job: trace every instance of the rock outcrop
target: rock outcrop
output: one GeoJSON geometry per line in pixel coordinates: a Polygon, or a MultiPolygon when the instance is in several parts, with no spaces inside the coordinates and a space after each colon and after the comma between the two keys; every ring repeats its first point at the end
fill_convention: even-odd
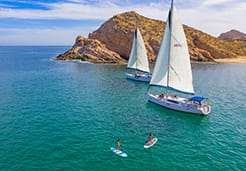
{"type": "Polygon", "coordinates": [[[125,62],[125,60],[119,56],[119,54],[110,50],[105,47],[105,44],[102,44],[99,40],[95,39],[89,39],[85,38],[82,36],[78,36],[76,39],[76,41],[72,48],[63,54],[59,55],[56,59],[61,60],[79,60],[86,61],[94,63],[121,63],[125,62]]]}
{"type": "Polygon", "coordinates": [[[230,31],[223,33],[222,32],[218,38],[226,40],[246,40],[246,34],[238,31],[236,30],[230,30],[230,31]]]}
{"type": "MultiPolygon", "coordinates": [[[[157,55],[164,30],[165,24],[164,22],[147,18],[134,12],[127,12],[125,13],[116,15],[101,25],[101,27],[95,31],[89,34],[88,39],[78,36],[74,46],[69,50],[63,54],[58,56],[56,59],[60,60],[69,59],[78,59],[93,62],[111,62],[116,63],[127,62],[130,53],[133,36],[136,25],[136,18],[138,18],[138,25],[144,40],[148,55],[150,61],[154,61],[157,55]]],[[[184,25],[184,28],[188,43],[190,56],[192,61],[212,62],[216,59],[223,58],[235,58],[239,56],[246,56],[246,41],[240,40],[234,40],[228,41],[216,38],[205,33],[184,25]]]]}

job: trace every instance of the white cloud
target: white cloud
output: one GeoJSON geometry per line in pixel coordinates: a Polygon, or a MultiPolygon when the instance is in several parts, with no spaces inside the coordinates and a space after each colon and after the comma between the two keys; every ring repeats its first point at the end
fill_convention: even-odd
{"type": "Polygon", "coordinates": [[[83,1],[77,0],[70,0],[70,2],[44,3],[37,3],[49,9],[50,10],[26,9],[0,8],[0,18],[10,18],[33,19],[70,19],[75,20],[92,19],[96,19],[105,20],[114,15],[120,13],[133,10],[139,12],[143,14],[150,14],[150,16],[145,16],[148,17],[160,18],[165,19],[165,11],[168,10],[169,4],[157,3],[152,3],[141,5],[131,5],[121,6],[117,5],[112,1],[101,1],[97,3],[97,5],[88,4],[83,1]]]}
{"type": "Polygon", "coordinates": [[[195,10],[191,9],[180,10],[179,12],[181,15],[183,22],[184,23],[195,28],[196,28],[213,35],[217,37],[220,33],[231,30],[232,29],[236,29],[243,32],[246,32],[246,26],[244,20],[246,17],[246,2],[241,3],[231,4],[230,8],[223,8],[217,9],[211,8],[208,6],[203,5],[198,7],[195,10]]]}
{"type": "Polygon", "coordinates": [[[206,6],[214,5],[218,5],[227,3],[232,0],[205,0],[202,4],[206,6]]]}
{"type": "Polygon", "coordinates": [[[6,29],[0,28],[0,32],[1,38],[0,45],[73,45],[76,37],[79,35],[81,35],[85,37],[87,37],[88,32],[95,28],[80,28],[76,27],[74,28],[66,29],[62,28],[42,29],[27,29],[29,28],[23,29],[6,29]]]}
{"type": "MultiPolygon", "coordinates": [[[[116,14],[128,11],[135,11],[144,16],[155,19],[166,20],[166,19],[170,3],[166,1],[161,1],[157,3],[152,2],[148,3],[131,5],[128,3],[124,6],[116,5],[115,0],[98,1],[95,6],[83,0],[70,0],[69,2],[45,3],[39,4],[49,9],[50,10],[24,9],[13,9],[6,7],[0,7],[0,18],[42,19],[59,19],[82,20],[100,20],[105,21],[116,14]]],[[[188,6],[181,1],[177,3],[177,8],[182,22],[187,25],[215,36],[217,36],[221,33],[232,29],[236,29],[243,32],[246,32],[246,25],[244,21],[246,17],[246,2],[238,0],[235,2],[231,0],[206,0],[199,2],[192,0],[188,0],[190,4],[194,1],[196,6],[188,6]]],[[[51,29],[29,29],[31,30],[26,29],[12,30],[15,36],[1,34],[3,33],[0,29],[1,40],[0,44],[11,42],[17,36],[17,41],[22,39],[25,44],[31,44],[31,39],[41,43],[38,44],[72,44],[77,35],[81,34],[85,36],[90,32],[94,31],[97,28],[91,28],[86,27],[82,28],[73,28],[65,29],[67,28],[51,29]],[[29,40],[25,39],[25,36],[29,37],[29,40]],[[29,35],[29,31],[34,34],[29,35]]]]}
{"type": "Polygon", "coordinates": [[[0,7],[7,8],[12,8],[14,6],[3,4],[0,3],[0,7]]]}
{"type": "Polygon", "coordinates": [[[122,8],[113,4],[102,4],[97,6],[93,6],[88,4],[78,3],[66,3],[62,2],[64,3],[59,3],[43,4],[43,7],[44,6],[50,9],[51,10],[23,9],[22,9],[0,8],[0,18],[12,18],[33,19],[72,19],[76,20],[83,19],[103,19],[107,18],[113,14],[116,14],[125,10],[122,8]]]}

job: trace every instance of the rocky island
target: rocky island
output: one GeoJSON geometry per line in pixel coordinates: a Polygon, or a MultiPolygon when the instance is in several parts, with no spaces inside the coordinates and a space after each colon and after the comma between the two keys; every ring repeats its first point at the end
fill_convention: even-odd
{"type": "MultiPolygon", "coordinates": [[[[111,18],[103,24],[95,31],[89,34],[87,38],[80,36],[77,37],[73,46],[63,54],[57,55],[56,60],[80,60],[95,63],[126,63],[130,53],[133,36],[136,25],[136,18],[138,18],[139,28],[143,36],[148,56],[150,62],[153,62],[158,52],[165,25],[165,22],[144,17],[135,12],[132,11],[116,15],[111,18]]],[[[208,34],[185,25],[184,28],[189,48],[190,57],[192,62],[215,62],[221,59],[235,59],[240,58],[246,59],[246,40],[226,40],[214,37],[208,34]]]]}

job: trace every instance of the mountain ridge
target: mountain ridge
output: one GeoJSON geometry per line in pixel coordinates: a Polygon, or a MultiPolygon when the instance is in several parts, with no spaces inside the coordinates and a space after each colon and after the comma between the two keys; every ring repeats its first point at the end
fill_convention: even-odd
{"type": "MultiPolygon", "coordinates": [[[[128,59],[130,53],[133,36],[136,26],[136,18],[138,18],[138,25],[144,40],[150,62],[155,61],[159,48],[162,36],[166,23],[160,20],[150,19],[132,11],[115,15],[105,22],[96,30],[89,34],[87,39],[81,36],[78,36],[73,47],[64,53],[59,55],[56,59],[59,60],[63,60],[78,59],[83,61],[87,61],[95,63],[125,63],[128,59]]],[[[185,25],[183,25],[187,40],[190,56],[192,62],[214,62],[218,59],[232,58],[236,58],[240,56],[246,56],[246,41],[242,40],[223,40],[212,36],[208,34],[185,25]]]]}
{"type": "Polygon", "coordinates": [[[224,33],[221,33],[218,38],[226,40],[246,40],[246,34],[237,30],[233,29],[229,31],[224,33]]]}

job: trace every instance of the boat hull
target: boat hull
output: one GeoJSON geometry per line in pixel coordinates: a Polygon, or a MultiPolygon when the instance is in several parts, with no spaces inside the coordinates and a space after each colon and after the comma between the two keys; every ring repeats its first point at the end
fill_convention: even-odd
{"type": "Polygon", "coordinates": [[[151,74],[132,74],[126,73],[126,78],[129,79],[138,81],[149,82],[151,78],[151,74]]]}
{"type": "Polygon", "coordinates": [[[177,97],[167,96],[159,97],[159,95],[153,94],[148,94],[148,101],[162,106],[167,108],[183,112],[196,114],[203,115],[207,115],[211,112],[211,108],[210,105],[203,105],[193,104],[189,103],[188,99],[177,97]]]}

